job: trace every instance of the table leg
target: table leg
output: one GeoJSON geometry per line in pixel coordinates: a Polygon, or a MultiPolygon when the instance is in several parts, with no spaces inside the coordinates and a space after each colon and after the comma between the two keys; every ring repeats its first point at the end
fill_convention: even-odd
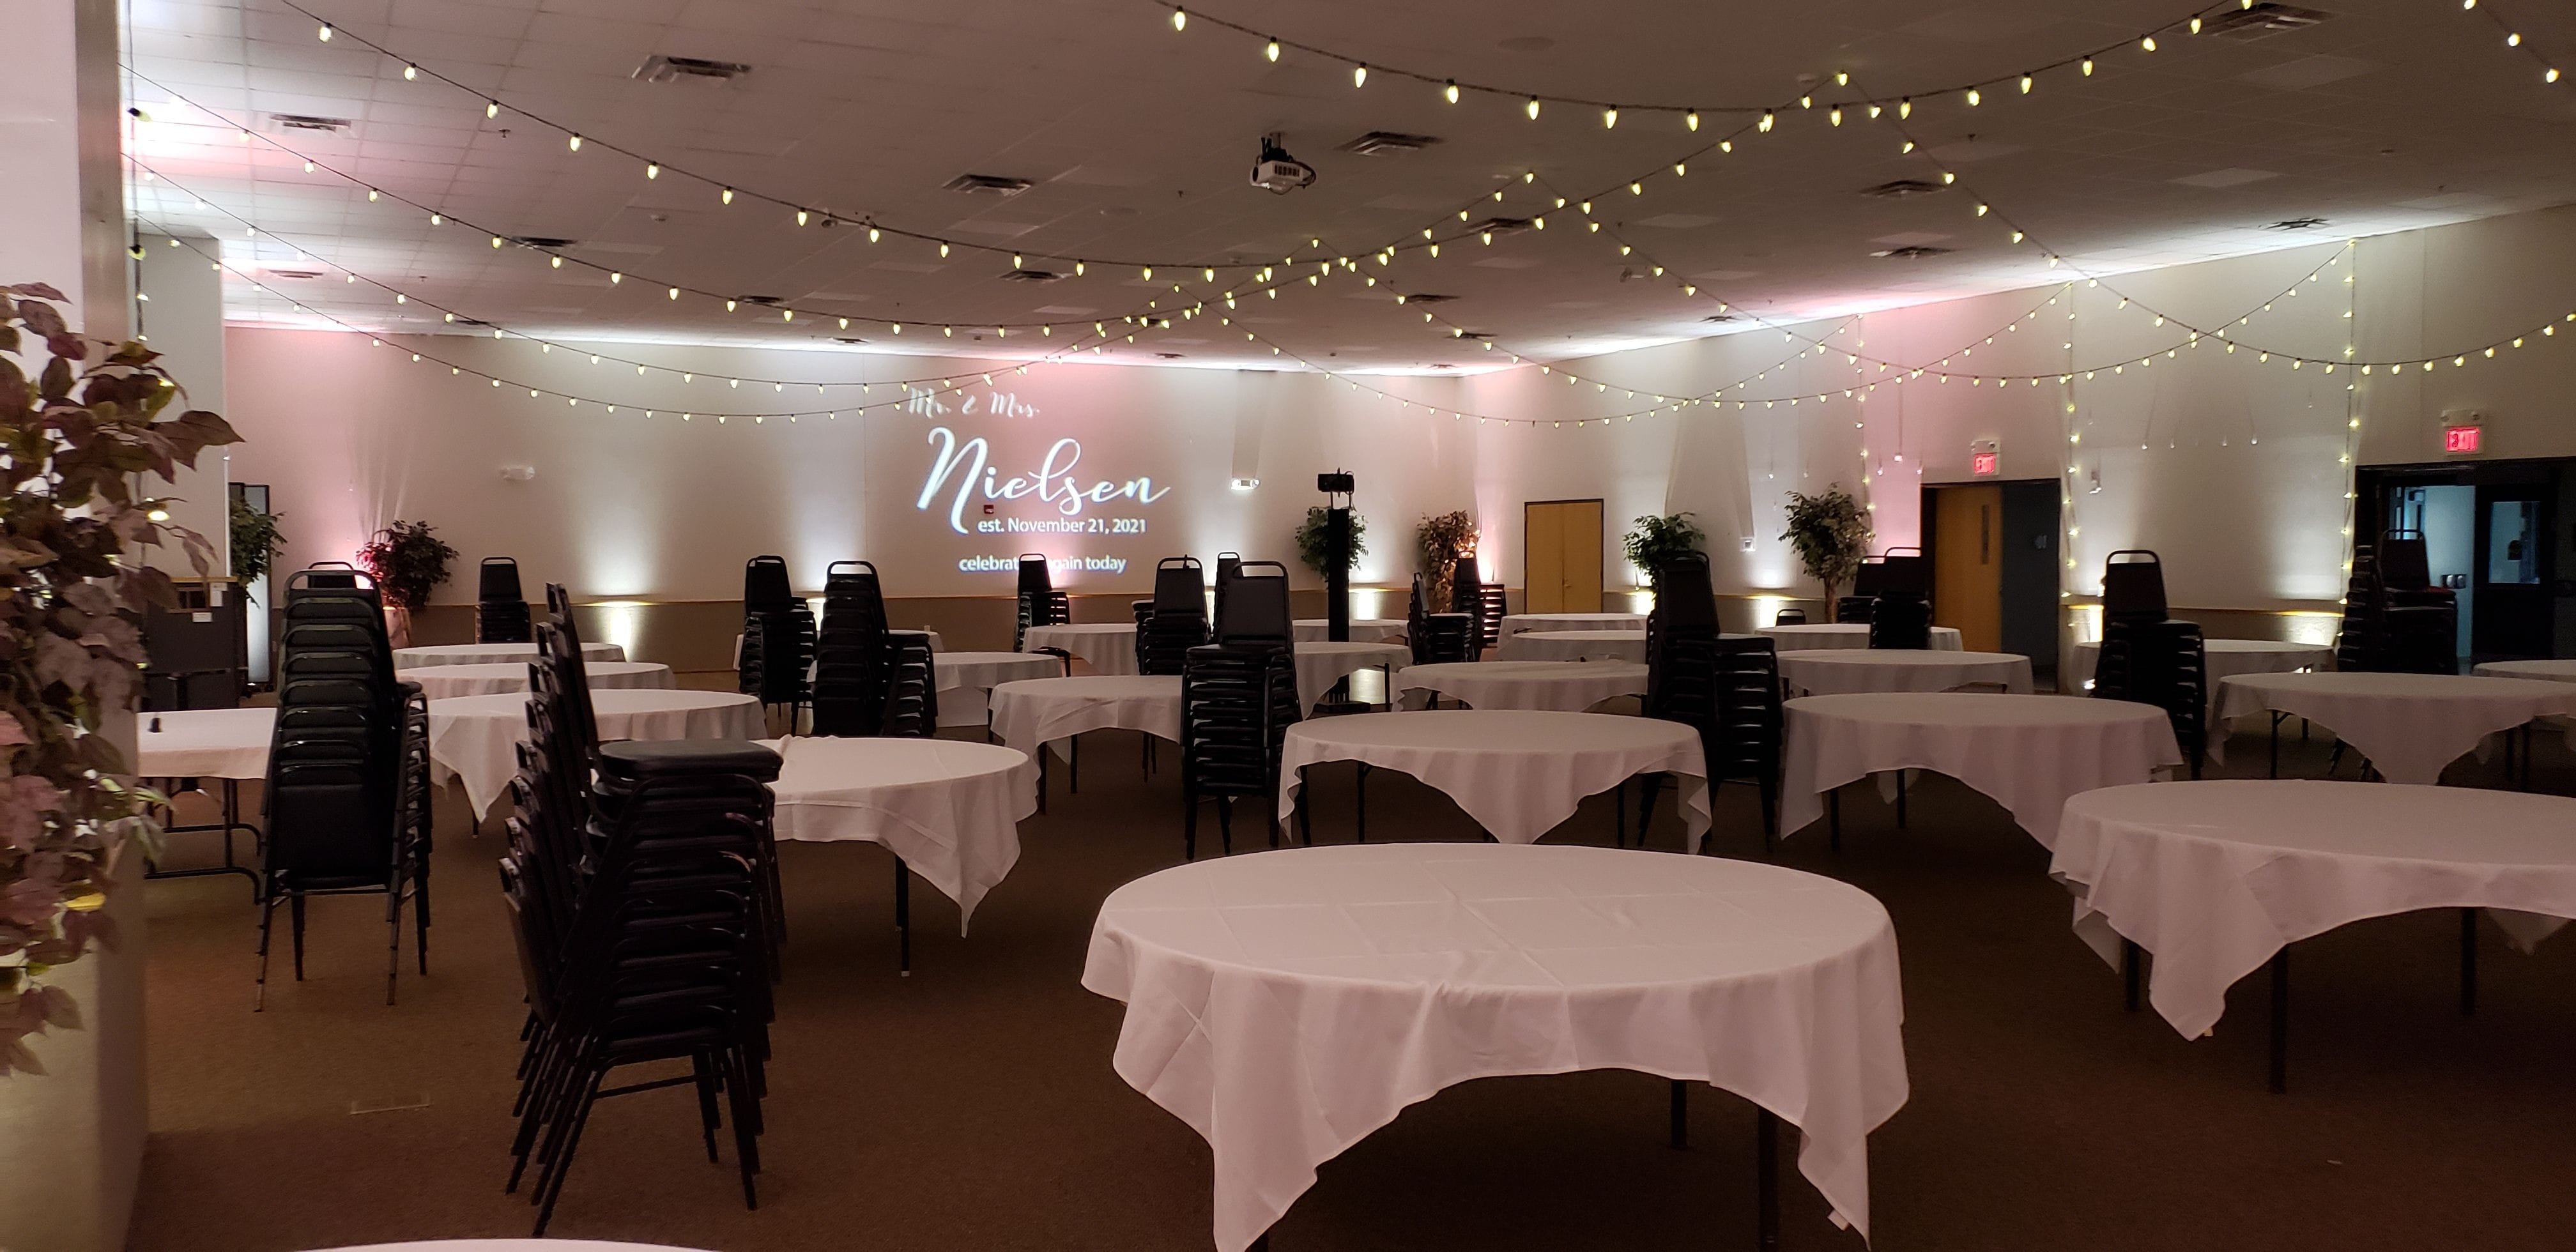
{"type": "Polygon", "coordinates": [[[1068,794],[1079,794],[1079,756],[1080,736],[1078,732],[1069,738],[1068,769],[1068,794]]]}
{"type": "Polygon", "coordinates": [[[1839,786],[1829,790],[1827,794],[1829,825],[1829,850],[1836,853],[1840,852],[1841,838],[1839,794],[1839,786]]]}
{"type": "Polygon", "coordinates": [[[897,856],[894,868],[894,903],[899,942],[899,973],[903,978],[910,975],[909,959],[910,947],[909,922],[909,869],[905,861],[897,856]]]}
{"type": "Polygon", "coordinates": [[[2478,909],[2464,907],[2460,912],[2460,1012],[2463,1017],[2473,1016],[2476,1009],[2477,979],[2477,929],[2478,909]]]}
{"type": "Polygon", "coordinates": [[[1356,842],[1365,844],[1366,840],[1366,783],[1372,768],[1366,763],[1362,762],[1357,764],[1356,779],[1356,842]]]}
{"type": "Polygon", "coordinates": [[[1907,771],[1900,768],[1897,772],[1896,789],[1896,825],[1900,830],[1907,827],[1907,771]]]}
{"type": "MultiPolygon", "coordinates": [[[[2279,778],[2280,725],[2284,715],[2278,712],[2272,712],[2269,717],[2270,730],[2269,765],[2267,777],[2274,779],[2279,778]]],[[[2303,722],[2303,743],[2305,733],[2303,722]]]]}
{"type": "Polygon", "coordinates": [[[1311,786],[1305,779],[1306,770],[1301,766],[1298,771],[1300,784],[1295,806],[1300,841],[1306,846],[1313,846],[1311,822],[1311,786]]]}
{"type": "Polygon", "coordinates": [[[1669,1101],[1669,1146],[1675,1150],[1688,1149],[1688,1098],[1689,1084],[1682,1080],[1672,1080],[1670,1084],[1669,1101]]]}
{"type": "Polygon", "coordinates": [[[2288,1044],[2289,950],[2285,944],[2271,959],[2271,1020],[2269,1066],[2269,1089],[2274,1094],[2285,1094],[2288,1044]]]}
{"type": "Polygon", "coordinates": [[[1042,741],[1036,747],[1038,768],[1037,789],[1037,811],[1041,816],[1047,812],[1048,784],[1050,771],[1049,758],[1052,754],[1047,744],[1042,741]]]}
{"type": "Polygon", "coordinates": [[[2135,942],[2123,938],[2121,946],[2121,969],[2124,985],[2124,1006],[2127,1011],[2137,1011],[2141,1001],[2142,950],[2135,942]]]}
{"type": "Polygon", "coordinates": [[[1756,1123],[1756,1191],[1757,1247],[1762,1252],[1775,1252],[1779,1245],[1779,1208],[1778,1117],[1767,1109],[1758,1109],[1756,1123]]]}
{"type": "Polygon", "coordinates": [[[1627,780],[1623,779],[1614,787],[1614,846],[1626,847],[1626,832],[1625,801],[1627,780]]]}

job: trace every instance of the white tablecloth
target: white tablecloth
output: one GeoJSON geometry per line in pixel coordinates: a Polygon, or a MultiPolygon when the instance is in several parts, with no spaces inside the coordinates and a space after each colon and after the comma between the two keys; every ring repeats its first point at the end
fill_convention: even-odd
{"type": "Polygon", "coordinates": [[[1554,632],[1592,630],[1627,631],[1643,631],[1647,625],[1646,615],[1629,613],[1522,613],[1505,615],[1499,628],[1500,639],[1507,640],[1519,633],[1531,631],[1554,632]]]}
{"type": "Polygon", "coordinates": [[[241,780],[265,779],[276,711],[268,706],[243,708],[176,711],[138,714],[136,774],[146,778],[208,777],[241,780]],[[157,722],[161,728],[157,733],[150,728],[157,722]]]}
{"type": "Polygon", "coordinates": [[[1787,702],[1781,830],[1792,833],[1824,816],[1824,793],[1877,772],[1919,767],[1947,775],[1998,801],[2043,847],[2053,843],[2067,797],[2096,788],[2151,781],[2155,769],[2184,763],[2167,715],[2152,706],[2122,701],[2039,695],[1956,693],[1889,693],[1806,697],[1787,702]]]}
{"type": "Polygon", "coordinates": [[[1007,652],[934,653],[935,682],[939,704],[938,723],[941,727],[986,725],[989,720],[989,689],[1001,683],[1063,675],[1062,661],[1055,656],[1007,652]]]}
{"type": "Polygon", "coordinates": [[[2270,709],[2293,714],[2325,727],[2363,756],[2390,782],[2434,784],[2449,762],[2476,749],[2485,737],[2547,715],[2576,712],[2576,686],[2533,679],[2426,674],[2330,673],[2240,675],[2221,683],[2220,716],[2229,719],[2270,709]]]}
{"type": "Polygon", "coordinates": [[[763,742],[784,758],[780,776],[774,784],[776,838],[816,842],[867,841],[884,846],[959,906],[962,935],[977,904],[1011,870],[1020,853],[1016,824],[1036,810],[1036,774],[1031,757],[1013,748],[958,740],[868,737],[836,738],[796,737],[763,742]]]}
{"type": "MultiPolygon", "coordinates": [[[[398,670],[447,665],[518,663],[523,665],[537,657],[536,645],[532,643],[490,643],[410,647],[393,650],[393,663],[398,670]]],[[[618,644],[586,643],[580,646],[585,662],[625,661],[623,649],[618,644]]]]}
{"type": "Polygon", "coordinates": [[[2033,685],[2029,658],[2023,655],[1953,650],[1863,649],[1827,648],[1779,652],[1778,663],[1785,684],[1791,692],[1820,695],[1892,692],[1942,692],[1970,683],[1998,683],[2012,693],[2030,693],[2033,685]]]}
{"type": "MultiPolygon", "coordinates": [[[[1382,642],[1405,636],[1409,628],[1409,621],[1402,619],[1354,619],[1349,622],[1349,638],[1355,642],[1382,642]]],[[[1326,619],[1296,619],[1292,625],[1292,640],[1299,643],[1328,641],[1328,623],[1326,619]]]]}
{"type": "MultiPolygon", "coordinates": [[[[435,665],[397,672],[397,679],[419,683],[427,699],[442,699],[460,696],[515,693],[529,691],[529,664],[507,663],[435,665]]],[[[675,685],[671,667],[657,663],[584,660],[588,684],[593,690],[625,688],[669,689],[675,685]]]]}
{"type": "MultiPolygon", "coordinates": [[[[2576,660],[2559,659],[2480,663],[2474,667],[2472,673],[2477,676],[2527,679],[2565,683],[2576,683],[2576,660]]],[[[2543,724],[2563,732],[2572,751],[2576,749],[2576,717],[2553,716],[2543,719],[2543,724]]]]}
{"type": "Polygon", "coordinates": [[[2226,989],[2288,944],[2366,918],[2429,908],[2486,907],[2526,947],[2576,913],[2576,799],[2499,790],[2304,780],[2217,780],[2109,788],[2078,796],[2067,803],[2051,870],[2076,891],[2075,929],[2115,965],[2122,936],[2153,953],[2150,1002],[2188,1039],[2208,1031],[2224,1013],[2226,989]]]}
{"type": "Polygon", "coordinates": [[[1293,645],[1293,662],[1301,707],[1311,711],[1335,685],[1348,676],[1370,668],[1398,672],[1410,662],[1411,650],[1405,645],[1369,642],[1298,642],[1293,645]]]}
{"type": "Polygon", "coordinates": [[[1639,717],[1582,713],[1476,709],[1379,713],[1304,720],[1286,730],[1278,817],[1284,822],[1293,812],[1302,766],[1349,759],[1408,774],[1447,794],[1488,833],[1503,843],[1530,844],[1574,814],[1582,798],[1609,790],[1636,774],[1666,772],[1678,775],[1680,803],[1694,850],[1711,823],[1707,770],[1697,733],[1683,724],[1639,717]]]}
{"type": "Polygon", "coordinates": [[[1318,1167],[1443,1088],[1480,1077],[1619,1068],[1713,1085],[1740,1094],[1803,1130],[1798,1164],[1839,1218],[1868,1233],[1866,1137],[1907,1100],[1896,938],[1884,907],[1859,889],[1819,876],[1752,862],[1587,847],[1396,844],[1289,849],[1201,861],[1148,875],[1109,895],[1094,926],[1083,986],[1127,1005],[1112,1065],[1124,1080],[1202,1135],[1214,1152],[1214,1243],[1219,1252],[1240,1252],[1314,1183],[1318,1167]]]}
{"type": "Polygon", "coordinates": [[[1086,675],[1007,682],[991,689],[992,732],[1006,744],[1035,758],[1041,745],[1054,743],[1059,756],[1066,755],[1060,741],[1087,731],[1110,728],[1135,729],[1177,743],[1181,735],[1180,676],[1086,675]]]}
{"type": "Polygon", "coordinates": [[[1023,648],[1029,651],[1052,647],[1062,649],[1089,663],[1093,673],[1100,675],[1136,675],[1140,669],[1136,653],[1136,627],[1132,622],[1122,623],[1094,623],[1030,627],[1025,633],[1023,648]]]}
{"type": "Polygon", "coordinates": [[[1644,664],[1624,661],[1574,662],[1496,660],[1484,662],[1446,663],[1408,667],[1399,674],[1396,684],[1403,691],[1437,692],[1481,709],[1581,712],[1609,699],[1645,693],[1648,670],[1644,664]]]}
{"type": "MultiPolygon", "coordinates": [[[[487,818],[507,795],[508,781],[518,772],[514,746],[527,738],[526,695],[501,693],[430,701],[430,755],[439,775],[456,777],[466,790],[471,812],[487,818]]],[[[754,696],[723,692],[640,689],[610,689],[591,692],[600,740],[654,741],[689,739],[757,740],[766,736],[763,709],[754,696]]]]}
{"type": "Polygon", "coordinates": [[[1642,630],[1603,629],[1530,631],[1504,635],[1494,655],[1503,661],[1551,661],[1612,660],[1643,664],[1646,659],[1646,632],[1642,630]]]}
{"type": "Polygon", "coordinates": [[[674,1245],[658,1245],[582,1240],[496,1238],[439,1240],[370,1245],[328,1250],[323,1252],[692,1252],[674,1245]]]}
{"type": "MultiPolygon", "coordinates": [[[[2245,674],[2331,669],[2335,651],[2329,646],[2275,640],[2204,639],[2204,653],[2210,714],[2215,717],[2221,681],[2228,677],[2245,674]]],[[[2067,671],[2057,684],[2062,692],[2077,693],[2085,691],[2097,672],[2101,644],[2097,640],[2074,643],[2067,671]]]]}
{"type": "MultiPolygon", "coordinates": [[[[1864,623],[1816,623],[1760,627],[1756,633],[1774,640],[1781,650],[1807,650],[1836,648],[1859,649],[1868,647],[1870,627],[1864,623]]],[[[1957,628],[1933,626],[1930,633],[1930,646],[1936,650],[1959,650],[1963,648],[1963,637],[1957,628]]]]}

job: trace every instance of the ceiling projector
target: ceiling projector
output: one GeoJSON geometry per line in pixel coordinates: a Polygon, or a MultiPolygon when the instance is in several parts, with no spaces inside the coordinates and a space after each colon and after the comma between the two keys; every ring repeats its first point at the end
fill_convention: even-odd
{"type": "Polygon", "coordinates": [[[1317,172],[1310,166],[1293,158],[1280,145],[1280,134],[1273,133],[1263,137],[1259,156],[1250,174],[1250,184],[1280,195],[1314,184],[1317,172]]]}

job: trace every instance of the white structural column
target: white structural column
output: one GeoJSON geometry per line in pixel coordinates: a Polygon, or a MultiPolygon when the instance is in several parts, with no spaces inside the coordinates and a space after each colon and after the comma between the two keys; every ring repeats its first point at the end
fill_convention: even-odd
{"type": "MultiPolygon", "coordinates": [[[[202,236],[186,239],[187,246],[174,246],[168,237],[146,234],[137,238],[143,252],[135,266],[135,332],[164,357],[161,363],[185,389],[179,405],[225,413],[223,276],[214,271],[207,258],[221,253],[218,241],[202,236]]],[[[214,550],[207,576],[229,575],[228,448],[210,448],[201,453],[195,468],[179,468],[170,487],[156,489],[170,497],[171,524],[194,531],[211,542],[214,550]]],[[[149,553],[149,563],[182,580],[201,577],[183,549],[173,542],[149,553]]]]}
{"type": "MultiPolygon", "coordinates": [[[[93,951],[48,979],[78,998],[84,1028],[50,1033],[30,1043],[50,1073],[0,1079],[0,1247],[70,1252],[112,1252],[123,1247],[139,1178],[146,1126],[142,963],[147,949],[139,857],[128,854],[109,907],[121,937],[117,952],[93,951]]],[[[120,339],[131,332],[123,186],[118,154],[121,115],[117,7],[113,0],[24,0],[0,15],[10,53],[9,71],[0,75],[0,167],[10,173],[9,195],[0,201],[0,283],[48,282],[69,297],[65,316],[94,338],[120,339]]],[[[106,729],[132,757],[135,725],[130,715],[109,718],[106,729]]]]}

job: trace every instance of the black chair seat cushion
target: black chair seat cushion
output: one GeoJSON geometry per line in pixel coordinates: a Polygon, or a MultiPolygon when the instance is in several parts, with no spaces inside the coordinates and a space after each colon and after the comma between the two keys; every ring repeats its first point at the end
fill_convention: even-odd
{"type": "Polygon", "coordinates": [[[601,771],[613,776],[638,777],[680,773],[714,773],[747,775],[764,781],[775,780],[783,764],[778,753],[750,741],[693,739],[666,741],[619,741],[601,745],[599,752],[601,771]]]}

